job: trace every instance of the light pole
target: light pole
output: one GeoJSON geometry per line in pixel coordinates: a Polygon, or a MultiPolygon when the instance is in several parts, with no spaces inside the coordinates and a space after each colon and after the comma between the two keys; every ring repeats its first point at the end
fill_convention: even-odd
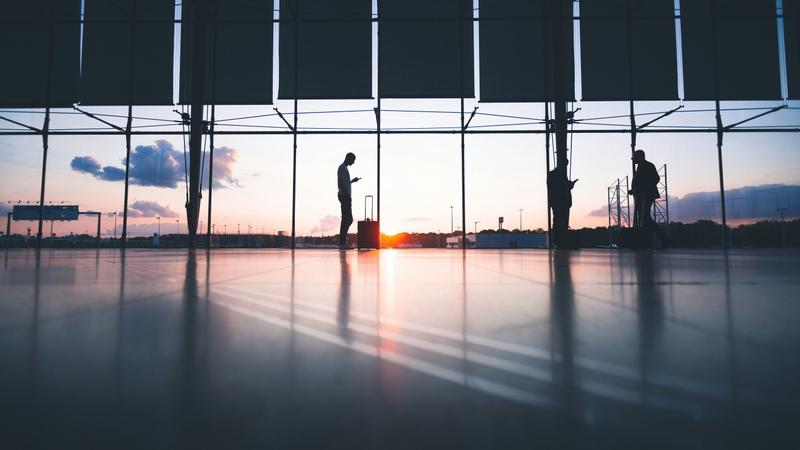
{"type": "Polygon", "coordinates": [[[519,230],[521,233],[522,229],[522,212],[525,210],[523,209],[519,209],[519,230]]]}
{"type": "Polygon", "coordinates": [[[117,237],[117,217],[118,213],[116,210],[114,213],[114,238],[116,241],[117,237]]]}
{"type": "Polygon", "coordinates": [[[176,219],[176,235],[180,234],[179,233],[179,219],[176,219]]]}
{"type": "Polygon", "coordinates": [[[237,235],[240,235],[240,224],[237,224],[237,235]]]}
{"type": "Polygon", "coordinates": [[[252,228],[251,225],[248,224],[247,226],[248,228],[248,235],[252,234],[251,233],[252,228]]]}
{"type": "Polygon", "coordinates": [[[454,230],[453,210],[453,206],[451,204],[450,208],[451,218],[451,234],[453,234],[454,230]]]}
{"type": "Polygon", "coordinates": [[[224,224],[224,235],[228,234],[227,233],[227,224],[224,224]]]}
{"type": "Polygon", "coordinates": [[[158,235],[160,239],[161,234],[160,229],[160,218],[161,220],[160,216],[157,216],[158,224],[158,235]]]}
{"type": "Polygon", "coordinates": [[[198,234],[202,234],[202,230],[204,229],[203,227],[203,223],[205,223],[201,220],[200,219],[200,224],[198,234]]]}
{"type": "Polygon", "coordinates": [[[474,221],[474,231],[476,235],[477,233],[477,224],[480,222],[478,221],[474,221]]]}

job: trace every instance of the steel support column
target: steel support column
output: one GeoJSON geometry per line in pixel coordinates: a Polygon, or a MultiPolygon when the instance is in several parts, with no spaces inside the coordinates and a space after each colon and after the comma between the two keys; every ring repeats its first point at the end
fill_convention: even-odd
{"type": "Polygon", "coordinates": [[[294,13],[295,20],[294,33],[294,103],[294,113],[292,130],[293,136],[292,180],[292,211],[291,234],[291,249],[296,249],[296,182],[297,150],[298,130],[297,132],[298,120],[298,98],[299,90],[298,86],[299,80],[299,33],[301,8],[300,7],[300,0],[296,0],[296,5],[294,13]]]}
{"type": "MultiPolygon", "coordinates": [[[[637,146],[637,128],[635,115],[634,102],[633,100],[629,100],[629,116],[631,129],[630,138],[631,157],[632,158],[637,146]]],[[[631,176],[635,173],[636,166],[631,158],[631,168],[632,169],[631,176]]]]}
{"type": "Polygon", "coordinates": [[[188,200],[186,206],[190,248],[194,247],[198,224],[201,195],[200,188],[201,174],[202,148],[205,94],[206,62],[207,48],[206,44],[208,15],[210,11],[210,0],[196,0],[194,11],[192,51],[192,70],[190,124],[189,187],[188,200]]]}
{"type": "Polygon", "coordinates": [[[292,169],[292,213],[291,236],[291,248],[295,249],[296,229],[296,179],[297,157],[297,141],[298,137],[297,130],[298,119],[297,115],[298,101],[296,97],[294,101],[293,136],[293,146],[292,169]]]}
{"type": "Polygon", "coordinates": [[[631,169],[632,167],[631,177],[635,172],[636,168],[632,158],[636,149],[637,139],[637,127],[635,117],[635,111],[633,81],[633,66],[632,55],[633,51],[632,47],[631,12],[630,0],[626,0],[626,21],[627,37],[626,42],[627,48],[628,80],[629,112],[631,131],[631,169]]]}
{"type": "Polygon", "coordinates": [[[722,152],[723,146],[724,126],[723,128],[720,107],[720,103],[717,99],[715,103],[716,107],[717,139],[717,145],[718,167],[719,176],[720,198],[722,229],[722,245],[724,249],[729,249],[729,241],[727,235],[727,222],[725,196],[723,158],[722,152]]]}
{"type": "Polygon", "coordinates": [[[718,62],[718,54],[717,47],[718,43],[717,34],[717,5],[715,1],[713,4],[711,29],[712,35],[712,59],[714,71],[714,80],[716,124],[717,148],[720,194],[720,200],[722,227],[722,248],[726,250],[729,248],[726,230],[727,226],[724,185],[723,164],[722,149],[724,133],[725,129],[722,123],[720,107],[719,77],[718,62]]]}
{"type": "Polygon", "coordinates": [[[554,129],[556,137],[556,167],[561,168],[567,164],[567,127],[568,129],[567,104],[568,90],[565,81],[567,77],[567,65],[564,39],[567,29],[567,20],[572,20],[571,8],[573,0],[549,0],[547,14],[550,27],[553,59],[552,70],[552,79],[553,83],[555,124],[554,129]]]}
{"type": "Polygon", "coordinates": [[[379,243],[379,249],[380,245],[381,203],[381,108],[380,93],[378,93],[377,102],[377,106],[375,110],[376,116],[376,145],[377,167],[377,215],[379,243]]]}
{"type": "Polygon", "coordinates": [[[206,248],[211,249],[212,213],[213,176],[214,150],[214,137],[215,115],[215,105],[211,104],[211,115],[209,129],[209,160],[208,164],[209,168],[208,187],[208,202],[206,240],[206,248]]]}
{"type": "Polygon", "coordinates": [[[122,249],[126,248],[127,240],[128,204],[129,204],[129,188],[131,143],[132,115],[132,107],[129,103],[128,110],[127,123],[125,131],[126,147],[125,167],[124,190],[123,220],[121,238],[120,244],[122,249]]]}
{"type": "Polygon", "coordinates": [[[42,167],[40,189],[39,209],[38,218],[38,227],[36,239],[36,243],[37,249],[42,247],[42,242],[43,227],[44,213],[45,189],[46,184],[47,164],[47,160],[49,141],[50,107],[46,108],[44,123],[42,130],[42,141],[43,145],[42,162],[42,167]]]}
{"type": "MultiPolygon", "coordinates": [[[[545,108],[545,139],[546,169],[545,180],[550,172],[550,125],[549,106],[549,102],[546,100],[544,104],[545,108]]],[[[548,198],[546,202],[547,218],[547,237],[548,247],[552,247],[552,215],[549,203],[549,191],[548,193],[548,198]]]]}
{"type": "MultiPolygon", "coordinates": [[[[572,0],[546,0],[545,22],[550,44],[545,53],[551,58],[547,75],[552,85],[552,101],[554,108],[554,119],[553,129],[555,133],[556,157],[556,178],[567,178],[567,151],[568,123],[567,104],[569,90],[566,81],[568,73],[567,68],[565,37],[568,29],[568,20],[572,20],[572,0]]],[[[559,212],[558,228],[554,234],[556,238],[555,246],[560,247],[566,245],[565,234],[569,227],[569,210],[571,206],[564,204],[563,193],[559,193],[558,205],[549,205],[558,208],[559,212]]],[[[568,180],[564,179],[557,182],[563,188],[570,189],[568,180]]]]}
{"type": "MultiPolygon", "coordinates": [[[[210,122],[208,130],[209,134],[209,157],[208,164],[209,168],[208,185],[207,227],[206,234],[206,248],[211,249],[212,231],[212,209],[214,153],[215,143],[214,139],[215,133],[215,116],[216,94],[217,45],[217,34],[218,30],[216,18],[218,12],[215,5],[213,13],[214,21],[212,31],[213,31],[211,60],[211,111],[210,122]]],[[[210,262],[210,254],[208,257],[210,262]]]]}
{"type": "MultiPolygon", "coordinates": [[[[41,249],[42,241],[46,179],[47,158],[49,143],[50,107],[45,107],[45,116],[42,131],[42,142],[43,146],[42,161],[38,222],[38,226],[36,244],[37,249],[41,249]]],[[[48,42],[47,65],[45,103],[49,106],[52,92],[52,68],[54,56],[54,18],[49,10],[48,25],[48,42]]]]}
{"type": "Polygon", "coordinates": [[[129,83],[128,88],[129,99],[127,113],[127,119],[125,131],[126,145],[125,171],[124,188],[123,222],[122,237],[120,244],[122,249],[126,248],[127,240],[127,226],[129,193],[129,174],[131,146],[132,116],[132,108],[134,89],[134,78],[136,30],[136,2],[133,2],[133,11],[131,12],[129,25],[130,27],[129,83]]]}
{"type": "MultiPolygon", "coordinates": [[[[461,152],[461,200],[462,228],[461,236],[462,238],[462,249],[466,250],[467,246],[466,227],[466,219],[465,180],[465,136],[464,105],[464,31],[464,20],[466,12],[462,6],[461,15],[461,19],[458,23],[460,32],[460,122],[461,152]]],[[[470,7],[469,13],[472,12],[470,7]]]]}

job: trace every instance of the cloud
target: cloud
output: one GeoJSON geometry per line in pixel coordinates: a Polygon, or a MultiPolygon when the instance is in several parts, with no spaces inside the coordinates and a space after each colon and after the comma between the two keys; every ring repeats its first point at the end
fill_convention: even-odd
{"type": "MultiPolygon", "coordinates": [[[[230,186],[242,187],[238,179],[233,176],[233,169],[238,157],[238,150],[228,147],[219,147],[214,149],[214,164],[213,166],[214,188],[224,188],[230,186]]],[[[208,168],[208,153],[204,153],[205,163],[205,167],[208,168]]],[[[204,175],[204,184],[207,185],[208,175],[206,168],[204,175]]]]}
{"type": "Polygon", "coordinates": [[[163,206],[158,203],[159,202],[139,200],[132,203],[128,210],[128,217],[153,217],[172,218],[179,217],[179,214],[172,210],[167,206],[163,206]]]}
{"type": "Polygon", "coordinates": [[[601,207],[591,211],[587,214],[587,216],[594,217],[607,217],[608,215],[608,208],[607,206],[603,206],[601,207]]]}
{"type": "Polygon", "coordinates": [[[340,218],[336,216],[326,215],[318,221],[317,225],[316,225],[311,229],[310,234],[321,233],[325,233],[325,232],[338,229],[340,224],[340,218]]]}
{"type": "Polygon", "coordinates": [[[176,188],[179,182],[183,181],[185,175],[184,172],[183,155],[174,149],[173,145],[165,140],[157,140],[154,145],[137,145],[131,153],[130,168],[130,177],[131,183],[144,186],[150,186],[176,188]]]}
{"type": "Polygon", "coordinates": [[[70,166],[72,170],[80,172],[87,173],[97,176],[102,175],[102,171],[101,164],[97,160],[90,156],[77,156],[71,161],[70,166]]]}
{"type": "MultiPolygon", "coordinates": [[[[131,151],[129,179],[131,184],[167,188],[176,188],[183,184],[186,176],[186,165],[183,152],[175,149],[171,143],[165,140],[157,140],[153,145],[138,145],[131,151]]],[[[238,150],[228,147],[215,148],[213,174],[213,185],[215,189],[231,187],[241,187],[239,180],[234,176],[233,167],[236,163],[238,158],[238,150]]],[[[69,163],[72,169],[79,172],[90,174],[99,179],[106,181],[124,181],[125,173],[124,168],[113,166],[102,166],[97,160],[90,156],[77,156],[69,163]]],[[[202,171],[203,185],[208,187],[209,152],[203,152],[202,161],[202,171]]],[[[120,162],[124,167],[124,159],[120,162]]]]}
{"type": "Polygon", "coordinates": [[[106,181],[120,181],[124,180],[125,173],[123,169],[111,166],[105,166],[102,171],[102,173],[99,178],[106,181]]]}
{"type": "MultiPolygon", "coordinates": [[[[726,190],[726,214],[729,220],[773,219],[778,216],[777,208],[786,208],[785,215],[789,217],[800,217],[800,185],[772,184],[768,185],[750,186],[726,190]]],[[[687,222],[703,218],[717,218],[720,214],[720,199],[719,192],[697,192],[688,194],[680,198],[670,198],[670,212],[671,220],[687,222]]]]}
{"type": "Polygon", "coordinates": [[[94,158],[90,156],[77,156],[72,159],[70,166],[74,171],[91,174],[97,178],[108,181],[119,181],[124,179],[124,170],[120,168],[109,166],[101,167],[101,164],[94,158]]]}
{"type": "MultiPolygon", "coordinates": [[[[785,217],[789,218],[800,217],[800,185],[767,184],[725,190],[727,219],[734,221],[740,221],[764,219],[774,219],[778,217],[777,208],[786,208],[785,217]]],[[[718,191],[688,193],[681,197],[669,197],[670,221],[689,223],[702,219],[718,219],[721,214],[720,209],[720,197],[718,191]]],[[[606,217],[608,213],[607,205],[587,213],[588,216],[599,217],[606,217]]],[[[631,198],[631,209],[634,202],[631,198]]]]}

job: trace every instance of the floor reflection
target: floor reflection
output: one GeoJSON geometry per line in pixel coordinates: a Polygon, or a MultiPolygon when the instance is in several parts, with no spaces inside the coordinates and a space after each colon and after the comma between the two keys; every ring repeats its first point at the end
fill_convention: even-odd
{"type": "Polygon", "coordinates": [[[427,252],[228,252],[182,251],[7,253],[2,275],[0,338],[0,448],[199,448],[203,447],[382,448],[395,441],[402,448],[525,448],[544,439],[555,447],[780,448],[787,438],[786,425],[797,414],[800,394],[793,376],[799,369],[800,332],[790,326],[799,314],[789,296],[798,286],[800,271],[789,261],[737,255],[655,252],[427,252]]]}
{"type": "Polygon", "coordinates": [[[551,336],[550,349],[554,357],[553,362],[554,379],[561,387],[558,391],[559,402],[564,409],[570,411],[575,411],[577,398],[576,392],[574,358],[574,305],[575,299],[571,271],[571,252],[567,251],[556,250],[551,252],[550,318],[551,336]]]}
{"type": "Polygon", "coordinates": [[[337,323],[339,336],[349,341],[351,337],[349,329],[350,312],[351,292],[351,273],[347,258],[347,252],[342,251],[339,253],[340,273],[339,292],[337,308],[337,323]]]}
{"type": "Polygon", "coordinates": [[[664,307],[662,293],[662,284],[660,280],[662,273],[660,267],[656,267],[655,257],[652,252],[636,252],[634,258],[636,291],[635,299],[638,316],[639,343],[639,352],[638,357],[641,376],[642,402],[646,399],[648,387],[648,373],[653,361],[657,359],[658,342],[663,326],[664,307]]]}
{"type": "Polygon", "coordinates": [[[179,441],[178,446],[182,448],[188,448],[196,446],[202,443],[194,429],[199,425],[204,414],[205,401],[203,387],[200,382],[204,377],[206,368],[202,361],[203,355],[200,348],[204,340],[199,334],[198,325],[202,319],[199,317],[201,308],[199,300],[199,292],[197,274],[197,257],[195,249],[189,249],[187,253],[181,305],[181,336],[177,372],[174,378],[176,397],[174,401],[175,409],[180,414],[176,421],[180,430],[178,437],[179,441]]]}

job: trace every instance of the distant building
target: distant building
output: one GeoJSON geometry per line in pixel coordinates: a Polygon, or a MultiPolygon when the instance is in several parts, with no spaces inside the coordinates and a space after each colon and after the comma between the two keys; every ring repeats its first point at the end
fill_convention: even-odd
{"type": "Polygon", "coordinates": [[[475,244],[475,248],[548,248],[547,233],[483,233],[477,235],[477,239],[475,244]]]}
{"type": "MultiPolygon", "coordinates": [[[[446,242],[447,248],[461,248],[462,236],[458,234],[458,236],[447,237],[446,242]]],[[[467,248],[475,248],[476,234],[467,234],[467,248]]]]}

